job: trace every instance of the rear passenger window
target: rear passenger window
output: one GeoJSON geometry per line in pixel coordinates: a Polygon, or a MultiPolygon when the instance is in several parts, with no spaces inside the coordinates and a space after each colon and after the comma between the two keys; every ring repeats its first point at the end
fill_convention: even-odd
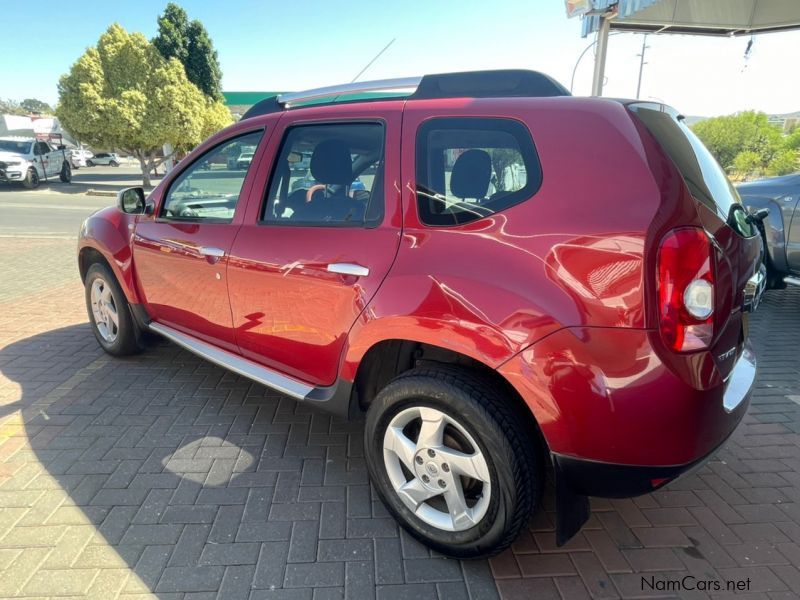
{"type": "Polygon", "coordinates": [[[288,129],[275,165],[261,221],[271,224],[307,226],[350,226],[355,227],[377,225],[383,217],[383,159],[384,137],[383,126],[379,123],[340,123],[332,124],[296,126],[288,129]]]}
{"type": "Polygon", "coordinates": [[[420,126],[417,136],[416,151],[417,200],[420,219],[424,224],[438,226],[459,225],[488,216],[528,199],[539,189],[541,182],[541,169],[530,134],[522,123],[508,119],[466,118],[442,118],[428,120],[420,126]]]}

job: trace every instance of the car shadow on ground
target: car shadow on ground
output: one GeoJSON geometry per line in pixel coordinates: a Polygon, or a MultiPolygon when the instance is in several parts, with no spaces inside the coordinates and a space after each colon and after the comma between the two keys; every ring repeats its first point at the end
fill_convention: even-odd
{"type": "MultiPolygon", "coordinates": [[[[75,505],[99,534],[73,556],[60,558],[72,568],[89,568],[94,564],[88,554],[112,547],[120,567],[127,566],[134,574],[121,590],[157,593],[218,591],[221,598],[246,597],[251,589],[334,587],[352,586],[365,592],[352,597],[371,597],[378,583],[404,585],[404,559],[438,568],[441,582],[468,581],[471,590],[485,590],[478,597],[495,597],[495,588],[487,561],[461,563],[439,557],[406,535],[386,512],[369,485],[362,452],[362,424],[345,422],[276,394],[160,340],[138,356],[118,360],[102,353],[86,323],[47,332],[15,342],[0,350],[0,373],[18,387],[19,400],[0,407],[0,420],[20,410],[23,429],[18,433],[31,448],[5,460],[24,463],[25,477],[17,483],[13,474],[2,489],[47,489],[49,494],[67,494],[62,506],[75,505]],[[311,574],[309,564],[318,563],[311,574]]],[[[436,572],[427,579],[436,584],[436,572]]]]}

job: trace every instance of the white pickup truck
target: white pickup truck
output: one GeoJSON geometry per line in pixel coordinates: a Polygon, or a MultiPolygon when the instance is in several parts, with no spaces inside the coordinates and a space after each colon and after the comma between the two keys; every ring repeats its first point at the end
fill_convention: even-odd
{"type": "Polygon", "coordinates": [[[24,187],[30,189],[38,187],[42,179],[46,181],[58,177],[63,183],[70,183],[72,175],[69,157],[62,147],[54,148],[50,143],[32,138],[18,137],[0,137],[0,181],[21,183],[24,187]]]}

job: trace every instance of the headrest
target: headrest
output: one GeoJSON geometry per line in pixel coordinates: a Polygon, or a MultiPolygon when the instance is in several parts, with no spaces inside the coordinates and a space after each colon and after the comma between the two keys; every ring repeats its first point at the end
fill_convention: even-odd
{"type": "Polygon", "coordinates": [[[486,196],[490,183],[492,166],[490,156],[485,150],[471,149],[460,155],[453,166],[450,182],[450,187],[453,195],[463,199],[468,198],[481,199],[486,196]]]}
{"type": "Polygon", "coordinates": [[[311,176],[320,183],[329,184],[349,185],[353,182],[352,161],[349,148],[345,142],[337,139],[331,139],[319,143],[314,150],[310,163],[311,176]]]}

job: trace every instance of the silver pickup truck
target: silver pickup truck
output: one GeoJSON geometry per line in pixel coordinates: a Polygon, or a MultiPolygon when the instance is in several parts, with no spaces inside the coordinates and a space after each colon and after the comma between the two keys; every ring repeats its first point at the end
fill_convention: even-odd
{"type": "Polygon", "coordinates": [[[42,180],[46,181],[57,178],[62,182],[69,183],[72,177],[70,159],[63,146],[55,149],[49,142],[23,137],[0,137],[0,181],[21,183],[25,188],[32,189],[38,187],[42,180]]]}

